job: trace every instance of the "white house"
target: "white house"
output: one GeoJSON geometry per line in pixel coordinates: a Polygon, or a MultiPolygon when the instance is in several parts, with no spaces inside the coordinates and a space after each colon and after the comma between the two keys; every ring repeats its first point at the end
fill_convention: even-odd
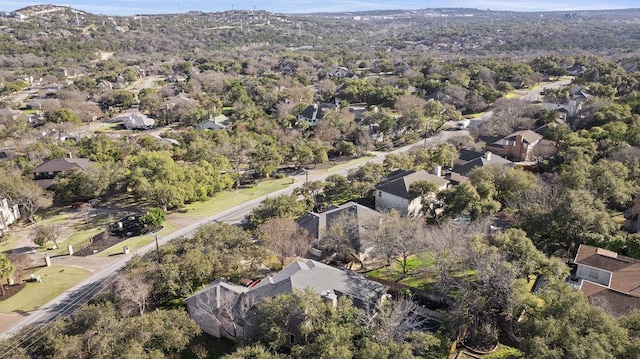
{"type": "Polygon", "coordinates": [[[8,230],[10,225],[16,222],[20,217],[19,208],[17,204],[10,206],[6,198],[1,200],[0,201],[0,234],[8,230]]]}
{"type": "Polygon", "coordinates": [[[342,79],[344,78],[353,76],[353,73],[347,68],[346,67],[336,66],[328,70],[326,75],[328,78],[337,79],[342,79]]]}
{"type": "Polygon", "coordinates": [[[222,114],[217,116],[216,116],[209,119],[200,123],[196,127],[200,130],[220,130],[228,128],[231,124],[230,118],[222,114]]]}
{"type": "Polygon", "coordinates": [[[155,127],[155,120],[142,114],[138,113],[130,113],[130,114],[117,118],[117,120],[121,120],[126,129],[131,130],[146,130],[155,127]]]}
{"type": "Polygon", "coordinates": [[[404,215],[410,215],[414,216],[419,215],[422,208],[421,197],[416,197],[412,198],[410,194],[410,185],[419,181],[428,181],[433,183],[437,186],[438,191],[446,189],[450,182],[438,175],[428,173],[424,170],[416,171],[397,170],[391,173],[387,178],[376,185],[375,209],[379,211],[388,211],[395,210],[404,215]]]}

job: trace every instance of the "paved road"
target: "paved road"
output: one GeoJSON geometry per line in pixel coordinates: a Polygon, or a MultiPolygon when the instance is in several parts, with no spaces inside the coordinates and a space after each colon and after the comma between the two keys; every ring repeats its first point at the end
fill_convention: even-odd
{"type": "MultiPolygon", "coordinates": [[[[87,279],[56,298],[41,308],[30,313],[12,327],[0,335],[1,339],[8,338],[27,326],[46,323],[58,317],[71,314],[80,306],[90,299],[94,294],[106,286],[114,275],[135,255],[142,255],[155,249],[156,244],[152,243],[127,255],[123,255],[103,269],[95,273],[87,279]]],[[[258,198],[251,200],[180,229],[158,240],[160,247],[171,240],[183,236],[192,236],[200,226],[214,222],[227,222],[234,223],[245,217],[254,208],[267,198],[291,193],[297,188],[301,187],[305,180],[305,174],[294,177],[295,183],[288,187],[258,198]]],[[[431,147],[455,137],[468,135],[467,131],[443,131],[427,139],[427,147],[431,147]]],[[[359,167],[368,162],[381,163],[388,154],[378,152],[366,162],[357,164],[340,170],[334,173],[346,174],[351,170],[359,167]]],[[[420,142],[397,149],[389,153],[404,153],[415,146],[423,147],[426,140],[422,140],[420,142]]],[[[309,174],[309,181],[323,180],[330,174],[309,174]]],[[[4,354],[0,354],[0,358],[5,358],[4,354]]]]}
{"type": "MultiPolygon", "coordinates": [[[[128,260],[135,255],[142,255],[155,249],[156,244],[152,243],[125,256],[120,257],[103,269],[97,272],[84,281],[59,296],[41,308],[30,313],[12,327],[0,334],[0,339],[5,339],[15,334],[26,326],[42,324],[53,320],[58,317],[71,314],[80,306],[89,300],[93,295],[106,286],[118,271],[125,266],[128,260]]],[[[233,223],[243,218],[254,208],[267,198],[291,193],[297,188],[301,187],[305,180],[305,174],[294,177],[295,183],[286,188],[244,203],[180,229],[158,240],[158,244],[162,246],[171,240],[179,237],[193,235],[200,226],[214,222],[228,222],[233,223]]],[[[376,152],[368,161],[354,165],[336,172],[340,174],[346,174],[351,170],[359,167],[369,162],[382,163],[389,153],[403,153],[414,147],[425,147],[429,148],[457,137],[466,136],[470,133],[466,130],[450,131],[441,132],[425,140],[400,148],[388,153],[376,152]]],[[[570,80],[564,80],[544,86],[537,90],[527,92],[526,96],[534,96],[550,86],[560,86],[570,80]]],[[[308,179],[312,181],[325,179],[329,174],[316,175],[311,173],[308,179]]],[[[11,350],[0,353],[0,358],[10,358],[11,350]]],[[[478,122],[491,116],[491,111],[473,122],[478,122]]]]}

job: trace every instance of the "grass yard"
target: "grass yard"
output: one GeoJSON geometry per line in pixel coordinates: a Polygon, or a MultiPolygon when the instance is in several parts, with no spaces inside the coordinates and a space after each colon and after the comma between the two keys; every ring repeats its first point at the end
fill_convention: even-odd
{"type": "MultiPolygon", "coordinates": [[[[58,241],[60,248],[57,249],[47,250],[47,253],[51,255],[59,255],[68,253],[67,245],[71,244],[74,250],[78,250],[85,246],[85,245],[89,243],[90,238],[104,230],[104,227],[100,226],[101,227],[96,227],[81,229],[76,231],[64,241],[58,241]]],[[[51,247],[53,244],[50,242],[45,245],[45,249],[51,247]]]]}
{"type": "Polygon", "coordinates": [[[42,277],[42,283],[27,283],[24,289],[5,301],[0,302],[0,313],[28,312],[32,311],[40,307],[80,282],[89,276],[90,272],[81,268],[66,266],[54,266],[48,267],[44,267],[37,270],[33,273],[42,277]]]}
{"type": "Polygon", "coordinates": [[[106,249],[103,251],[97,254],[97,256],[102,257],[108,257],[112,255],[123,254],[123,246],[128,246],[131,252],[148,244],[154,241],[155,237],[152,235],[143,235],[130,238],[115,245],[106,249]]]}
{"type": "Polygon", "coordinates": [[[292,184],[291,178],[285,178],[272,180],[259,183],[255,187],[219,193],[209,200],[202,202],[196,202],[188,205],[176,212],[169,215],[167,219],[170,223],[172,217],[193,217],[194,219],[211,216],[215,214],[238,205],[245,202],[285,188],[292,184]]]}
{"type": "Polygon", "coordinates": [[[360,164],[366,162],[372,158],[371,156],[364,156],[357,158],[347,162],[327,168],[324,172],[328,174],[332,174],[337,172],[341,170],[357,164],[360,164]]]}
{"type": "Polygon", "coordinates": [[[5,234],[0,240],[0,252],[5,253],[5,252],[10,253],[10,252],[14,247],[16,242],[20,241],[20,237],[16,235],[9,234],[5,234]]]}
{"type": "MultiPolygon", "coordinates": [[[[366,273],[367,277],[378,278],[393,281],[411,287],[425,290],[429,290],[431,285],[439,280],[433,268],[436,262],[434,255],[430,253],[426,253],[418,256],[414,255],[409,258],[407,264],[407,268],[408,274],[402,274],[402,269],[399,263],[395,261],[389,266],[383,267],[366,273]]],[[[454,277],[474,276],[474,271],[457,271],[453,273],[454,277]]]]}
{"type": "Polygon", "coordinates": [[[522,96],[523,95],[518,93],[512,92],[508,92],[504,97],[508,99],[516,99],[522,96]]]}

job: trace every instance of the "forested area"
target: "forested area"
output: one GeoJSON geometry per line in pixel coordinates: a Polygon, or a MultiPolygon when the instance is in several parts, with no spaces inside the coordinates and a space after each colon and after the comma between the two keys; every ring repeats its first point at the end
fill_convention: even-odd
{"type": "MultiPolygon", "coordinates": [[[[13,358],[446,358],[454,343],[487,350],[499,343],[507,345],[485,358],[635,358],[640,347],[640,311],[617,315],[607,303],[593,303],[565,282],[576,250],[584,243],[640,260],[640,236],[632,223],[640,213],[640,83],[636,10],[565,13],[509,13],[473,10],[438,10],[447,17],[423,12],[362,13],[359,21],[350,14],[287,15],[245,11],[108,17],[64,10],[25,19],[2,18],[0,69],[0,150],[11,155],[0,156],[0,198],[19,206],[24,221],[36,227],[33,240],[40,248],[60,237],[43,217],[77,203],[112,204],[127,199],[152,212],[143,220],[158,225],[166,213],[178,213],[190,204],[267,181],[414,143],[420,144],[406,152],[388,154],[382,163],[366,163],[344,175],[332,174],[322,181],[307,181],[291,194],[268,198],[252,211],[242,226],[218,223],[201,226],[194,236],[176,239],[152,254],[133,258],[104,291],[71,315],[46,324],[37,336],[31,327],[0,345],[13,358]],[[235,283],[263,278],[265,271],[278,271],[314,246],[331,255],[327,262],[343,267],[352,266],[376,279],[397,283],[406,290],[376,308],[358,309],[346,296],[333,308],[312,292],[301,291],[269,298],[256,307],[261,335],[236,342],[211,341],[185,311],[185,299],[220,277],[235,283]],[[377,184],[397,170],[453,169],[463,151],[483,151],[488,137],[503,137],[521,130],[534,130],[553,145],[553,151],[536,153],[526,165],[477,167],[464,182],[439,191],[434,183],[419,180],[407,188],[411,199],[421,198],[421,214],[414,219],[392,212],[362,225],[347,216],[339,217],[319,244],[295,222],[308,211],[322,213],[350,200],[374,208],[377,184]],[[65,157],[88,159],[94,163],[84,170],[59,173],[47,190],[35,184],[31,171],[44,161],[65,157]],[[133,110],[155,120],[155,131],[125,130],[115,120],[133,110]],[[433,307],[444,319],[435,330],[416,314],[425,292],[440,300],[433,307]],[[427,147],[427,140],[456,127],[463,120],[478,122],[464,135],[427,147]],[[544,90],[536,101],[520,99],[528,91],[562,80],[568,84],[544,90]],[[202,130],[198,126],[221,115],[229,121],[222,129],[202,130]],[[324,110],[319,124],[300,117],[307,108],[324,110]],[[289,341],[292,315],[301,320],[295,329],[303,335],[296,343],[289,341]],[[537,278],[544,278],[545,286],[535,294],[530,291],[537,278]],[[357,247],[351,235],[363,228],[357,247]],[[334,75],[344,67],[350,75],[334,75]]],[[[24,269],[15,256],[0,255],[0,278],[7,279],[24,269]]]]}

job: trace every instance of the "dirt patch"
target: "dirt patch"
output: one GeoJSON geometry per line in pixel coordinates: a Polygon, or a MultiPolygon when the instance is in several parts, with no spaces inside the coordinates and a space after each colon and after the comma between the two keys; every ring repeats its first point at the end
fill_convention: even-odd
{"type": "Polygon", "coordinates": [[[0,295],[0,302],[6,300],[10,298],[14,295],[16,294],[25,287],[25,283],[19,283],[21,284],[16,284],[9,286],[5,286],[4,293],[4,295],[0,295]]]}

